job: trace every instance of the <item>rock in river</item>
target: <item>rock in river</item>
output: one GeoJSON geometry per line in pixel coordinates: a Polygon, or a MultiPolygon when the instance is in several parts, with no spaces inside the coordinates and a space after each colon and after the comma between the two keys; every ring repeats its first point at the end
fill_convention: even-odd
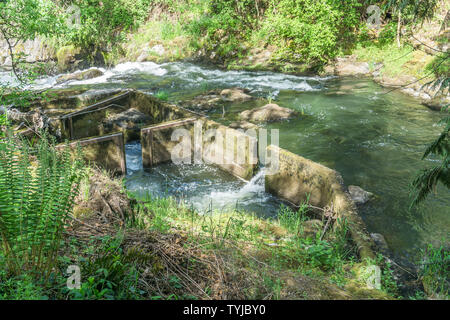
{"type": "Polygon", "coordinates": [[[256,125],[252,123],[245,121],[235,121],[237,122],[232,122],[229,126],[230,128],[237,129],[249,130],[250,129],[256,129],[260,128],[256,125]]]}
{"type": "Polygon", "coordinates": [[[367,202],[374,196],[373,193],[368,192],[362,189],[361,187],[351,185],[347,187],[351,198],[356,204],[364,204],[367,202]]]}
{"type": "Polygon", "coordinates": [[[275,104],[268,104],[262,107],[244,111],[240,113],[240,119],[247,121],[259,122],[274,121],[286,120],[294,117],[298,115],[298,112],[290,109],[281,107],[275,104]]]}
{"type": "Polygon", "coordinates": [[[101,70],[93,68],[88,70],[83,71],[79,71],[74,73],[63,75],[58,77],[56,81],[58,84],[63,82],[75,80],[85,80],[94,78],[102,76],[104,74],[101,70]]]}
{"type": "Polygon", "coordinates": [[[387,243],[383,235],[378,233],[371,233],[370,235],[373,240],[382,253],[386,253],[389,252],[389,248],[387,243]]]}
{"type": "Polygon", "coordinates": [[[248,91],[244,89],[238,88],[231,88],[229,89],[225,89],[220,92],[220,97],[221,95],[222,100],[231,102],[242,101],[247,101],[252,99],[252,96],[248,95],[248,91]]]}

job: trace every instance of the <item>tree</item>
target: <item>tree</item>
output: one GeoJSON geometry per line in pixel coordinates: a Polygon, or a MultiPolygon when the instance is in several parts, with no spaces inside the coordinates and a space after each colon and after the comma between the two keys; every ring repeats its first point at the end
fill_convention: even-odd
{"type": "Polygon", "coordinates": [[[14,53],[14,48],[21,42],[34,38],[39,35],[46,36],[55,35],[62,28],[64,16],[58,11],[58,7],[50,0],[4,0],[0,2],[0,35],[7,43],[13,71],[18,80],[24,82],[25,78],[23,73],[27,73],[24,67],[22,71],[20,65],[24,55],[14,53]]]}

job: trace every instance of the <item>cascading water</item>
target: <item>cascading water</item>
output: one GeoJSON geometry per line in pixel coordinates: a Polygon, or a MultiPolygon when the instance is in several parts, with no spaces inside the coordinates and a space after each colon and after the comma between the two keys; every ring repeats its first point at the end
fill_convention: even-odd
{"type": "Polygon", "coordinates": [[[282,202],[265,192],[264,179],[264,169],[262,169],[248,182],[241,180],[215,167],[206,165],[175,165],[171,163],[162,164],[148,170],[142,170],[141,146],[139,142],[133,142],[126,145],[127,168],[128,174],[126,181],[127,189],[144,198],[149,194],[153,196],[172,196],[185,201],[187,205],[191,205],[201,213],[209,211],[219,212],[233,210],[243,210],[256,213],[262,216],[267,217],[276,215],[279,206],[282,202]]]}

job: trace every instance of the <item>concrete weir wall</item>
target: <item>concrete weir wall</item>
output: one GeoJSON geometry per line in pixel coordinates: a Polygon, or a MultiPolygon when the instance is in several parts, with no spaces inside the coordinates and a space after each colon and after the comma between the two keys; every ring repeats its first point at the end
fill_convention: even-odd
{"type": "Polygon", "coordinates": [[[124,138],[123,133],[117,133],[98,137],[93,137],[74,141],[68,144],[61,144],[56,147],[57,149],[61,150],[68,147],[75,151],[78,146],[80,146],[85,160],[89,162],[94,162],[98,165],[110,171],[115,174],[121,175],[126,174],[126,157],[124,147],[124,138]]]}
{"type": "Polygon", "coordinates": [[[130,130],[123,129],[116,126],[106,127],[100,124],[110,115],[117,114],[123,112],[132,108],[140,112],[148,117],[145,125],[160,123],[166,121],[183,118],[189,116],[189,112],[185,110],[169,104],[162,102],[148,94],[141,92],[132,90],[128,90],[94,104],[66,114],[60,117],[62,137],[71,140],[84,138],[92,136],[99,136],[119,131],[123,131],[126,141],[130,135],[130,130]]]}
{"type": "Polygon", "coordinates": [[[98,136],[106,133],[101,131],[98,125],[106,116],[108,113],[126,110],[130,94],[127,90],[126,92],[120,93],[114,96],[103,100],[97,103],[88,106],[76,111],[68,113],[60,117],[62,136],[63,138],[72,140],[84,138],[92,136],[98,136]]]}
{"type": "Polygon", "coordinates": [[[366,230],[365,225],[358,213],[354,203],[349,197],[345,190],[342,178],[339,173],[322,165],[278,147],[271,145],[266,148],[268,152],[276,151],[279,155],[279,169],[274,174],[266,175],[265,180],[266,191],[271,193],[298,206],[309,199],[309,204],[322,208],[331,206],[338,219],[338,222],[344,219],[348,224],[349,230],[352,238],[358,247],[358,251],[361,258],[375,258],[374,248],[375,246],[370,236],[366,230]]]}
{"type": "Polygon", "coordinates": [[[185,163],[193,163],[199,161],[217,166],[230,173],[246,180],[250,180],[253,175],[255,167],[257,163],[257,142],[256,138],[247,135],[240,131],[229,128],[218,123],[207,119],[203,117],[192,117],[185,119],[165,122],[160,124],[147,127],[141,130],[141,140],[143,160],[143,164],[145,168],[151,167],[161,163],[171,161],[174,148],[178,145],[177,157],[185,163]],[[171,137],[176,129],[185,129],[187,134],[189,134],[188,141],[183,141],[184,137],[171,137]],[[183,150],[182,143],[186,143],[187,150],[183,150]]]}
{"type": "MultiPolygon", "coordinates": [[[[141,139],[143,163],[144,168],[148,168],[165,162],[171,161],[171,155],[174,148],[178,143],[178,141],[172,141],[171,137],[174,130],[181,129],[185,129],[191,133],[191,137],[193,140],[193,134],[196,118],[185,119],[165,122],[157,125],[150,126],[141,130],[141,139]]],[[[192,139],[189,147],[190,159],[188,160],[192,161],[192,156],[193,152],[192,145],[192,139]]]]}
{"type": "Polygon", "coordinates": [[[214,121],[204,119],[202,149],[204,161],[218,166],[222,169],[234,175],[249,181],[253,177],[256,166],[258,162],[258,155],[257,153],[258,143],[256,138],[246,134],[242,131],[229,128],[214,121]],[[208,150],[214,150],[215,147],[220,150],[224,150],[224,154],[216,154],[213,152],[208,152],[208,150]],[[219,136],[223,137],[223,141],[218,141],[214,134],[207,133],[219,132],[219,136]]]}
{"type": "MultiPolygon", "coordinates": [[[[127,90],[92,105],[65,114],[59,117],[63,139],[76,140],[68,144],[73,149],[79,144],[82,148],[86,160],[94,162],[118,174],[126,174],[126,162],[124,144],[131,137],[141,137],[143,164],[145,169],[172,160],[172,155],[176,154],[179,162],[188,163],[205,163],[217,166],[238,177],[249,180],[253,177],[258,161],[258,141],[255,135],[247,134],[240,130],[232,129],[191,111],[161,101],[148,94],[133,90],[127,90]],[[110,114],[116,114],[127,117],[123,112],[132,109],[145,119],[132,127],[115,125],[105,127],[103,124],[110,114]],[[173,135],[176,129],[182,129],[183,135],[173,135]]],[[[338,221],[345,220],[348,224],[352,239],[357,245],[361,258],[374,258],[374,244],[353,202],[349,197],[344,186],[342,178],[336,171],[275,146],[271,145],[266,148],[266,155],[279,154],[278,168],[267,167],[265,182],[266,191],[299,206],[308,199],[310,205],[322,208],[331,207],[338,221]]],[[[62,148],[68,145],[58,145],[62,148]]]]}

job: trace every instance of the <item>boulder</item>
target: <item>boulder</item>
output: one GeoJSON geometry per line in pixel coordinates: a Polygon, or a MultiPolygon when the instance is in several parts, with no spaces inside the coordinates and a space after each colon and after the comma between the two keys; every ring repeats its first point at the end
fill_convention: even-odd
{"type": "Polygon", "coordinates": [[[245,121],[235,121],[237,122],[232,122],[229,126],[230,128],[237,129],[249,130],[250,129],[256,129],[260,128],[256,125],[252,123],[245,121]]]}
{"type": "Polygon", "coordinates": [[[94,69],[90,69],[69,74],[59,76],[56,80],[57,84],[59,84],[67,81],[80,80],[85,80],[94,78],[102,76],[104,74],[101,70],[93,68],[94,69]]]}
{"type": "Polygon", "coordinates": [[[165,53],[165,49],[162,45],[158,44],[160,45],[156,45],[149,49],[151,50],[148,51],[155,53],[160,56],[163,56],[165,53]]]}
{"type": "Polygon", "coordinates": [[[450,102],[450,98],[449,96],[443,97],[445,96],[438,96],[427,100],[423,99],[421,103],[432,110],[439,111],[441,111],[443,107],[449,104],[450,102]]]}
{"type": "Polygon", "coordinates": [[[61,47],[57,52],[56,55],[58,67],[59,71],[62,72],[66,71],[70,69],[71,69],[71,65],[75,64],[79,55],[80,55],[80,49],[72,45],[68,46],[61,47]]]}
{"type": "Polygon", "coordinates": [[[240,119],[242,120],[256,122],[270,122],[275,121],[286,120],[297,116],[298,112],[290,109],[281,107],[275,104],[271,103],[259,108],[244,111],[239,114],[240,119]]]}
{"type": "Polygon", "coordinates": [[[382,253],[386,253],[389,252],[389,248],[387,243],[383,235],[379,233],[370,233],[371,238],[373,239],[375,243],[382,253]]]}
{"type": "Polygon", "coordinates": [[[203,95],[200,95],[189,101],[185,102],[186,105],[194,109],[202,110],[209,110],[217,106],[218,104],[223,102],[221,98],[216,92],[213,91],[203,95]]]}
{"type": "Polygon", "coordinates": [[[252,99],[252,96],[248,95],[248,90],[243,89],[239,88],[232,88],[228,89],[225,89],[220,92],[220,97],[225,101],[230,102],[243,101],[247,101],[252,99]]]}
{"type": "Polygon", "coordinates": [[[349,187],[348,185],[348,191],[350,195],[350,198],[357,204],[364,204],[370,200],[374,196],[373,193],[368,192],[362,189],[361,187],[357,186],[350,185],[349,187]]]}
{"type": "Polygon", "coordinates": [[[359,76],[368,75],[370,72],[369,64],[366,62],[360,62],[354,61],[351,59],[342,58],[338,58],[334,69],[335,74],[341,76],[359,76]]]}

